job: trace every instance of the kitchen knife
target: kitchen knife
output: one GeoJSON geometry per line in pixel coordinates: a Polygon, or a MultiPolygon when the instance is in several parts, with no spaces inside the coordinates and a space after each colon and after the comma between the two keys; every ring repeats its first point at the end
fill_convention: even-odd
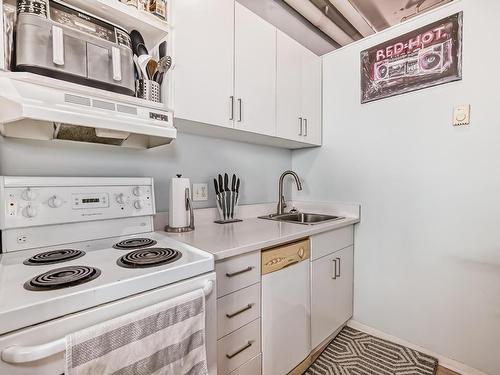
{"type": "Polygon", "coordinates": [[[225,199],[226,209],[227,219],[231,218],[230,217],[231,205],[231,193],[229,187],[229,177],[227,173],[225,173],[224,176],[224,181],[225,199]]]}
{"type": "Polygon", "coordinates": [[[217,180],[214,177],[214,185],[216,198],[216,202],[221,211],[223,210],[222,203],[221,204],[221,199],[220,190],[218,186],[217,180]]]}
{"type": "Polygon", "coordinates": [[[232,220],[234,217],[235,202],[236,194],[236,176],[234,173],[232,177],[231,190],[231,209],[230,216],[232,220]]]}
{"type": "Polygon", "coordinates": [[[214,177],[214,183],[215,193],[217,197],[219,194],[219,190],[217,182],[217,181],[214,177]]]}
{"type": "Polygon", "coordinates": [[[221,204],[223,215],[223,220],[226,220],[226,211],[227,209],[225,200],[225,196],[223,180],[221,173],[218,176],[218,183],[220,194],[221,200],[221,204]]]}
{"type": "Polygon", "coordinates": [[[235,207],[238,203],[239,197],[240,179],[241,178],[237,178],[237,180],[235,190],[235,198],[233,206],[233,216],[234,214],[234,205],[235,207]]]}

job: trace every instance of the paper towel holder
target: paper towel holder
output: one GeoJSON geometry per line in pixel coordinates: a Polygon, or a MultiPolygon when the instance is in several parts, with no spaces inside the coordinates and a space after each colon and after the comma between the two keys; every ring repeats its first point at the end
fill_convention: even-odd
{"type": "MultiPolygon", "coordinates": [[[[184,233],[192,231],[195,229],[194,220],[194,211],[191,198],[190,197],[190,192],[189,188],[185,188],[185,198],[186,210],[189,210],[190,217],[189,222],[189,226],[183,227],[174,228],[167,225],[164,229],[166,232],[177,233],[184,233]]],[[[180,177],[180,175],[177,176],[180,177]]]]}

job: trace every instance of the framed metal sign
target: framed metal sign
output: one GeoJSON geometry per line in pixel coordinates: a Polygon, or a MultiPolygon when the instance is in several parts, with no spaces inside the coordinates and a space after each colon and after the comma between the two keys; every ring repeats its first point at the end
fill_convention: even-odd
{"type": "Polygon", "coordinates": [[[428,25],[368,49],[361,52],[361,102],[364,103],[429,87],[462,79],[462,31],[463,13],[460,12],[428,25]]]}

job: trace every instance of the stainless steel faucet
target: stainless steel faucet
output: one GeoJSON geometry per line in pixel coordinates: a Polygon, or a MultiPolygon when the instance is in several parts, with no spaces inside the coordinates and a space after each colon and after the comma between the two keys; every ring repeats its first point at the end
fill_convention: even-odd
{"type": "Polygon", "coordinates": [[[284,213],[284,209],[287,207],[285,199],[283,193],[283,188],[284,178],[288,175],[292,175],[295,179],[296,184],[299,191],[302,190],[302,185],[300,181],[299,176],[294,172],[290,170],[286,170],[280,177],[279,182],[279,195],[277,207],[277,214],[279,215],[284,213]]]}

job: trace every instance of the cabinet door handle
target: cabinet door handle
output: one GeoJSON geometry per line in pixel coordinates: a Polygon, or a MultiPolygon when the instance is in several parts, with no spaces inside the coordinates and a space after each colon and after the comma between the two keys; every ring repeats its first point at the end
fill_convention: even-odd
{"type": "Polygon", "coordinates": [[[242,120],[242,99],[240,98],[237,99],[238,103],[238,120],[236,121],[241,122],[242,120]]]}
{"type": "Polygon", "coordinates": [[[307,136],[308,134],[308,122],[307,118],[304,118],[304,136],[307,136]]]}
{"type": "Polygon", "coordinates": [[[336,274],[336,277],[341,277],[341,260],[340,258],[336,258],[337,261],[338,259],[338,274],[336,274]]]}
{"type": "Polygon", "coordinates": [[[233,353],[231,354],[226,354],[226,356],[228,359],[232,359],[234,357],[252,346],[252,342],[250,341],[248,341],[247,344],[233,353]]]}
{"type": "Polygon", "coordinates": [[[230,115],[229,120],[234,120],[234,96],[230,96],[230,115]]]}
{"type": "Polygon", "coordinates": [[[254,267],[250,266],[248,266],[248,267],[242,270],[231,273],[226,273],[226,277],[230,278],[244,273],[252,271],[254,267]]]}
{"type": "Polygon", "coordinates": [[[301,117],[299,117],[299,136],[302,136],[303,132],[303,118],[301,117]]]}
{"type": "Polygon", "coordinates": [[[333,265],[332,272],[332,279],[337,279],[337,261],[338,257],[337,259],[332,259],[332,267],[333,265]]]}
{"type": "Polygon", "coordinates": [[[235,312],[230,314],[226,314],[226,317],[230,319],[243,313],[249,310],[253,307],[253,304],[248,304],[247,306],[235,312]]]}

